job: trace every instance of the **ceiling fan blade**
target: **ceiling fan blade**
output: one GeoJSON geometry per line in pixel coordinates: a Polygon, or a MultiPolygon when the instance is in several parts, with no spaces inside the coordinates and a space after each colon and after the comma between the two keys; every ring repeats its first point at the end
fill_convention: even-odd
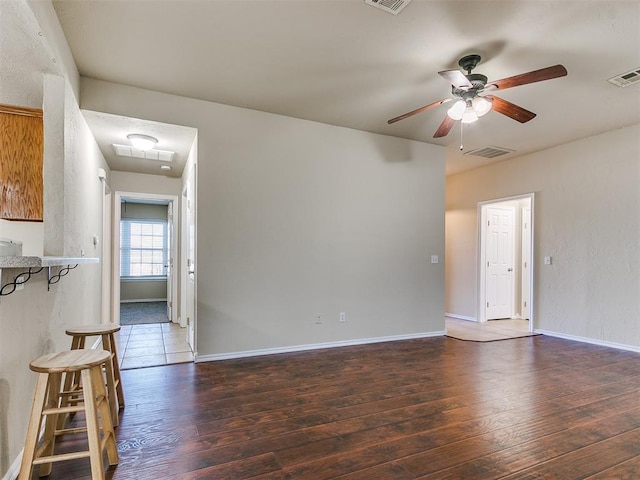
{"type": "Polygon", "coordinates": [[[561,77],[567,75],[567,70],[562,64],[553,66],[510,77],[495,81],[488,82],[487,87],[491,85],[495,86],[501,90],[513,87],[537,82],[561,77]]]}
{"type": "Polygon", "coordinates": [[[447,115],[446,115],[443,121],[438,128],[435,133],[433,138],[438,138],[446,136],[450,131],[454,125],[456,121],[451,118],[447,115]]]}
{"type": "Polygon", "coordinates": [[[471,82],[467,78],[464,73],[456,69],[437,72],[440,75],[448,81],[455,87],[460,89],[465,87],[468,88],[472,88],[473,86],[471,82]]]}
{"type": "Polygon", "coordinates": [[[451,101],[451,98],[447,98],[422,107],[394,118],[388,120],[387,124],[392,124],[398,121],[402,120],[430,109],[441,105],[442,104],[451,101]]]}
{"type": "Polygon", "coordinates": [[[492,109],[521,123],[525,123],[536,117],[536,114],[503,99],[492,95],[488,95],[484,98],[488,98],[492,100],[492,109]]]}

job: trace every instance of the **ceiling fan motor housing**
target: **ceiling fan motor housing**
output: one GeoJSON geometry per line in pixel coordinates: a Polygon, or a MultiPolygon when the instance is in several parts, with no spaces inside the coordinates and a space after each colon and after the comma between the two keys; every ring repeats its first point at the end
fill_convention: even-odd
{"type": "Polygon", "coordinates": [[[468,74],[471,74],[471,72],[477,65],[481,60],[481,56],[474,54],[468,55],[461,58],[458,63],[460,67],[467,71],[468,74]]]}
{"type": "Polygon", "coordinates": [[[488,80],[486,76],[479,74],[468,74],[466,76],[473,86],[472,88],[460,88],[452,87],[452,94],[456,97],[466,100],[471,100],[479,94],[484,88],[488,80]]]}

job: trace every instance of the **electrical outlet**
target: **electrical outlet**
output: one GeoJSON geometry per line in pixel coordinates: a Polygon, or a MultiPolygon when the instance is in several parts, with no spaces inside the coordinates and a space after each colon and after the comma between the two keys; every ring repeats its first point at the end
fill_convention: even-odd
{"type": "Polygon", "coordinates": [[[340,312],[339,317],[339,322],[343,323],[346,322],[346,312],[340,312]]]}
{"type": "Polygon", "coordinates": [[[16,278],[15,283],[16,281],[16,286],[15,291],[23,290],[24,288],[24,283],[25,281],[24,276],[20,276],[16,278]]]}
{"type": "Polygon", "coordinates": [[[322,322],[322,315],[320,314],[316,314],[315,321],[316,324],[321,324],[322,322]]]}
{"type": "Polygon", "coordinates": [[[552,262],[553,260],[551,256],[545,256],[544,259],[544,264],[547,265],[552,265],[552,262]]]}

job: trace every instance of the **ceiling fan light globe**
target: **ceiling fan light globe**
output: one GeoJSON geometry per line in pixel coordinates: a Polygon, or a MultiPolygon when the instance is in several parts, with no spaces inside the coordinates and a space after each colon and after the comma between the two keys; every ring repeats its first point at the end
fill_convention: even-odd
{"type": "Polygon", "coordinates": [[[454,120],[461,120],[466,109],[466,103],[462,100],[458,100],[447,112],[449,117],[454,120]]]}
{"type": "Polygon", "coordinates": [[[471,108],[468,108],[464,113],[462,116],[461,122],[465,124],[468,124],[473,123],[478,120],[478,116],[475,111],[471,108]]]}
{"type": "Polygon", "coordinates": [[[489,99],[482,97],[475,97],[472,102],[473,109],[478,117],[481,117],[488,113],[492,108],[492,103],[489,99]]]}

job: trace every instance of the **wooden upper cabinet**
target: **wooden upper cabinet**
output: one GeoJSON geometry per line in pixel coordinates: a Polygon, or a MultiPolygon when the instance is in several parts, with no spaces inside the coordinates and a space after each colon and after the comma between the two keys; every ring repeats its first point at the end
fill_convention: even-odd
{"type": "Polygon", "coordinates": [[[43,110],[4,105],[0,104],[0,218],[10,220],[33,221],[43,221],[43,110]]]}

